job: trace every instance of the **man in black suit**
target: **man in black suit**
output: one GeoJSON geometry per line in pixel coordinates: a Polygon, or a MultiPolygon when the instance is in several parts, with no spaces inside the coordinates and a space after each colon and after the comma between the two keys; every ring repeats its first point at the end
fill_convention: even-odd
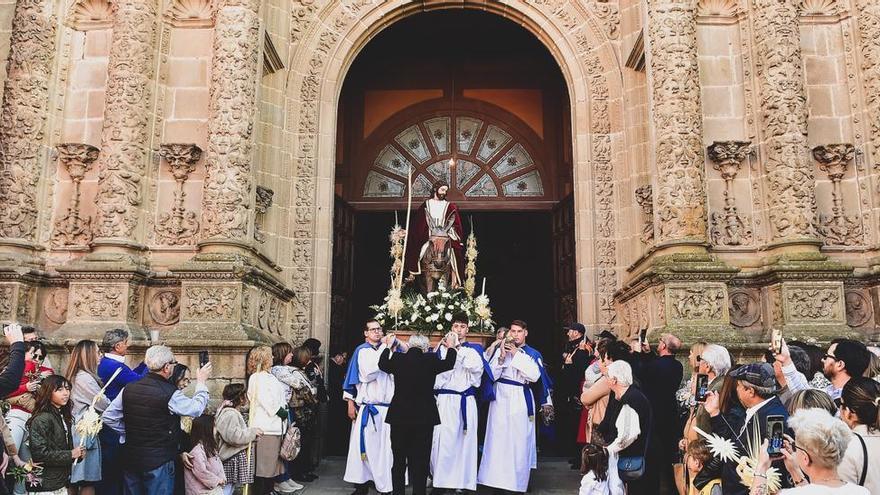
{"type": "MultiPolygon", "coordinates": [[[[393,457],[392,482],[394,495],[405,495],[405,474],[408,466],[414,495],[425,495],[434,425],[440,424],[440,418],[433,392],[436,375],[453,369],[457,356],[457,336],[452,334],[446,336],[440,343],[448,349],[445,359],[441,360],[434,353],[427,353],[429,342],[425,335],[412,335],[409,340],[409,350],[404,354],[395,354],[392,359],[391,349],[386,349],[379,358],[379,369],[394,376],[395,390],[385,421],[391,426],[391,441],[393,457]]],[[[393,334],[383,337],[383,343],[390,348],[395,338],[393,334]]]]}

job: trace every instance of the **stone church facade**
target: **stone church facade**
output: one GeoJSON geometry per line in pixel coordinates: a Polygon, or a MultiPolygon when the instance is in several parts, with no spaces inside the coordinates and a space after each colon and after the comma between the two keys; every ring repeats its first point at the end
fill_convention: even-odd
{"type": "Polygon", "coordinates": [[[844,334],[874,340],[880,328],[880,4],[873,0],[339,0],[1,0],[0,35],[7,56],[0,123],[0,320],[34,323],[58,344],[123,326],[145,344],[151,329],[184,353],[208,346],[240,367],[242,352],[256,340],[328,338],[330,326],[336,120],[339,93],[348,68],[369,39],[399,19],[432,9],[479,9],[510,19],[531,32],[557,60],[569,91],[576,249],[576,316],[595,332],[608,327],[621,334],[672,329],[691,341],[704,336],[745,347],[765,340],[771,327],[782,327],[790,335],[821,340],[844,334]]]}

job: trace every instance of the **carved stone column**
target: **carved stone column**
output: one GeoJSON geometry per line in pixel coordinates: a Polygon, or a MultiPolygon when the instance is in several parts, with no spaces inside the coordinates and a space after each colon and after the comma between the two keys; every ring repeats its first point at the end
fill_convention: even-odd
{"type": "Polygon", "coordinates": [[[817,230],[828,245],[854,245],[863,243],[863,229],[861,220],[858,215],[846,216],[841,182],[845,175],[848,166],[855,156],[855,146],[846,142],[846,144],[834,144],[817,146],[813,148],[813,156],[819,164],[819,169],[827,174],[832,183],[832,210],[831,215],[820,211],[817,230]]]}
{"type": "Polygon", "coordinates": [[[808,161],[806,96],[800,44],[798,2],[791,0],[754,0],[754,12],[755,32],[760,34],[755,40],[757,74],[760,90],[760,110],[764,139],[761,150],[767,190],[767,204],[769,220],[769,238],[771,246],[791,246],[814,251],[819,243],[814,231],[814,193],[815,183],[813,165],[808,161]]]}
{"type": "MultiPolygon", "coordinates": [[[[865,120],[869,123],[868,136],[868,154],[872,168],[871,173],[874,177],[874,203],[875,213],[874,222],[880,221],[880,178],[880,2],[873,0],[856,0],[860,45],[863,77],[859,81],[864,87],[865,106],[864,111],[865,120]]],[[[875,223],[876,228],[880,232],[880,224],[875,223]]]]}
{"type": "Polygon", "coordinates": [[[14,12],[6,79],[0,118],[0,243],[29,247],[37,240],[37,228],[39,185],[45,155],[43,151],[48,112],[49,89],[55,54],[56,19],[53,14],[56,2],[45,0],[17,0],[14,12]]]}
{"type": "Polygon", "coordinates": [[[205,180],[202,207],[202,247],[223,250],[233,244],[248,244],[252,202],[252,167],[253,133],[260,46],[259,29],[259,0],[219,0],[217,6],[213,46],[212,77],[210,92],[210,114],[208,126],[207,174],[205,180]]]}
{"type": "Polygon", "coordinates": [[[185,208],[185,200],[186,194],[184,187],[189,176],[195,169],[196,163],[201,157],[202,151],[200,147],[195,144],[161,144],[160,149],[160,154],[168,163],[170,171],[176,182],[176,187],[171,212],[163,212],[156,223],[155,233],[158,240],[164,244],[171,245],[179,245],[194,244],[193,240],[199,231],[199,223],[196,213],[185,208]]]}
{"type": "Polygon", "coordinates": [[[272,204],[274,194],[273,190],[260,186],[256,186],[256,196],[255,211],[256,211],[254,231],[254,239],[263,244],[266,240],[266,235],[264,228],[265,216],[272,204]]]}
{"type": "Polygon", "coordinates": [[[751,143],[747,141],[725,141],[715,142],[708,147],[708,154],[714,169],[718,171],[725,182],[724,199],[724,212],[712,212],[711,217],[711,238],[714,245],[738,245],[751,243],[752,237],[751,223],[739,215],[733,191],[733,183],[740,169],[742,163],[748,155],[751,143]]]}
{"type": "Polygon", "coordinates": [[[91,168],[99,153],[98,148],[87,144],[79,143],[67,143],[57,146],[60,161],[67,171],[73,184],[73,191],[66,214],[56,220],[53,236],[53,244],[57,246],[72,246],[87,247],[93,238],[92,225],[92,217],[81,217],[80,206],[80,185],[86,174],[91,168]]]}
{"type": "Polygon", "coordinates": [[[644,217],[642,231],[639,239],[645,244],[651,245],[654,240],[654,225],[652,185],[649,184],[638,187],[635,192],[636,201],[641,208],[644,217]]]}
{"type": "Polygon", "coordinates": [[[702,113],[700,95],[694,2],[683,0],[648,0],[649,70],[650,96],[655,148],[656,184],[654,208],[656,220],[658,245],[705,245],[707,238],[707,216],[702,138],[702,113]]]}
{"type": "Polygon", "coordinates": [[[96,246],[117,246],[127,248],[139,248],[141,234],[138,230],[143,200],[143,180],[149,151],[149,124],[153,111],[151,93],[155,60],[155,42],[157,27],[157,0],[117,0],[112,3],[113,21],[101,149],[98,191],[95,200],[97,208],[96,246]]]}

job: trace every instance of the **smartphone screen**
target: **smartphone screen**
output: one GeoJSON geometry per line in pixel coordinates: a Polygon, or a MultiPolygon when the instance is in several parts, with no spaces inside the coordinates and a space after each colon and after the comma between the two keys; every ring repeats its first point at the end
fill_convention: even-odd
{"type": "Polygon", "coordinates": [[[771,349],[774,354],[778,354],[781,352],[782,344],[782,333],[781,329],[773,329],[771,336],[771,349]]]}
{"type": "Polygon", "coordinates": [[[696,379],[695,396],[695,401],[700,403],[705,402],[708,391],[708,374],[698,374],[696,379]]]}
{"type": "Polygon", "coordinates": [[[645,344],[647,341],[647,336],[646,338],[647,332],[647,328],[643,329],[641,329],[639,333],[639,342],[640,346],[645,344]]]}
{"type": "Polygon", "coordinates": [[[209,354],[207,350],[203,351],[199,351],[199,366],[200,368],[204,366],[209,362],[209,354]]]}
{"type": "Polygon", "coordinates": [[[784,426],[784,420],[783,416],[775,415],[767,416],[768,454],[772,457],[778,457],[782,455],[784,426]]]}

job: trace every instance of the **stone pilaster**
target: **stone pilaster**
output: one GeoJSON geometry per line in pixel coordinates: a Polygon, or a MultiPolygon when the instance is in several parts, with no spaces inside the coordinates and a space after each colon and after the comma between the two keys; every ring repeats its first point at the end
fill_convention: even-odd
{"type": "Polygon", "coordinates": [[[819,169],[827,175],[832,184],[832,207],[831,212],[820,212],[816,228],[827,245],[853,245],[860,244],[864,241],[862,222],[858,215],[847,215],[845,210],[843,194],[841,184],[849,164],[855,158],[855,148],[851,143],[815,146],[813,150],[813,156],[819,164],[819,169]]]}
{"type": "Polygon", "coordinates": [[[657,226],[656,239],[659,248],[665,245],[705,245],[707,238],[707,216],[704,163],[702,141],[702,112],[700,94],[694,3],[686,0],[648,0],[649,69],[650,97],[652,118],[656,185],[654,189],[654,212],[657,226]]]}
{"type": "Polygon", "coordinates": [[[723,141],[714,143],[708,147],[708,155],[712,163],[713,168],[718,171],[725,182],[724,197],[724,212],[713,212],[710,217],[711,226],[710,231],[712,243],[716,245],[736,246],[751,243],[752,237],[751,222],[739,214],[733,189],[733,183],[750,149],[750,141],[723,141]]]}
{"type": "Polygon", "coordinates": [[[91,216],[83,216],[80,209],[81,197],[80,187],[85,175],[91,168],[99,153],[98,148],[84,143],[65,143],[57,146],[60,162],[70,177],[73,189],[70,200],[70,204],[65,214],[56,220],[52,240],[54,245],[58,247],[73,247],[81,249],[87,249],[93,237],[91,216]]]}
{"type": "Polygon", "coordinates": [[[247,245],[252,237],[249,233],[251,224],[253,171],[251,166],[254,141],[253,136],[260,43],[259,32],[259,2],[255,0],[222,0],[217,3],[210,95],[210,114],[208,128],[207,170],[202,205],[202,247],[210,250],[236,244],[247,245]]]}
{"type": "Polygon", "coordinates": [[[156,221],[155,232],[156,237],[162,244],[171,245],[186,245],[193,244],[200,227],[196,212],[185,209],[185,184],[190,175],[194,171],[202,153],[201,148],[195,144],[173,144],[161,144],[160,153],[167,163],[176,183],[173,203],[170,212],[163,212],[156,221]]]}
{"type": "Polygon", "coordinates": [[[37,237],[37,223],[40,179],[45,157],[46,122],[49,111],[49,92],[55,55],[56,19],[53,13],[55,2],[47,0],[17,0],[14,12],[6,79],[0,118],[0,244],[32,247],[37,237]]]}
{"type": "Polygon", "coordinates": [[[771,247],[788,247],[797,250],[815,250],[819,243],[814,230],[814,199],[815,178],[807,144],[807,105],[800,45],[798,2],[791,0],[756,0],[754,4],[755,44],[757,75],[760,92],[760,113],[763,135],[759,156],[763,167],[769,230],[768,237],[771,247]]]}
{"type": "Polygon", "coordinates": [[[149,152],[150,133],[149,126],[152,114],[152,91],[155,62],[158,6],[156,0],[119,0],[112,2],[113,14],[112,37],[109,60],[101,150],[99,164],[98,190],[96,196],[97,215],[95,246],[115,246],[136,249],[140,247],[142,234],[139,227],[142,218],[144,179],[149,152]]]}
{"type": "MultiPolygon", "coordinates": [[[[871,228],[875,233],[875,242],[880,238],[876,233],[880,231],[880,3],[873,0],[856,0],[859,33],[862,76],[860,82],[863,86],[865,104],[863,111],[865,119],[868,123],[867,152],[869,159],[870,172],[873,177],[873,198],[874,215],[871,228]]],[[[880,313],[880,305],[877,312],[880,313]]]]}

